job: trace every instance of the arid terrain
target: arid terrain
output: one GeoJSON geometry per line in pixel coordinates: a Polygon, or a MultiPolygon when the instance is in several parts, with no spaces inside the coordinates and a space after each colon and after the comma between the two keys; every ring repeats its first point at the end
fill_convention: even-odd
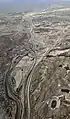
{"type": "Polygon", "coordinates": [[[56,6],[54,7],[48,8],[38,12],[16,13],[10,13],[7,15],[0,14],[0,18],[0,119],[70,119],[70,66],[70,8],[66,6],[56,6]]]}

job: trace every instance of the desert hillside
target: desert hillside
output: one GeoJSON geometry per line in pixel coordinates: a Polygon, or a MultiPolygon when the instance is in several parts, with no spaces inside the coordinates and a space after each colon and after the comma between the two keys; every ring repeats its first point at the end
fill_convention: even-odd
{"type": "Polygon", "coordinates": [[[38,12],[34,12],[14,13],[10,13],[7,15],[0,14],[0,18],[0,119],[70,119],[70,78],[69,80],[70,72],[70,7],[68,6],[57,6],[49,8],[48,8],[38,12]]]}

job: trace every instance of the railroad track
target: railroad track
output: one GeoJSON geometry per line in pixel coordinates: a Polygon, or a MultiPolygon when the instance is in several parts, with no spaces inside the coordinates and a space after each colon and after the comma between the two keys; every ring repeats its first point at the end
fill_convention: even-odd
{"type": "MultiPolygon", "coordinates": [[[[6,92],[6,95],[9,100],[14,101],[16,103],[16,114],[15,114],[15,119],[23,119],[22,111],[23,112],[23,105],[22,106],[21,100],[18,94],[16,93],[17,92],[12,89],[12,87],[10,86],[9,81],[10,78],[12,77],[10,76],[13,70],[20,61],[20,60],[22,60],[23,57],[29,54],[28,53],[30,53],[30,51],[25,52],[23,55],[17,57],[18,60],[15,59],[15,61],[14,61],[15,63],[13,64],[11,62],[10,66],[7,72],[6,72],[6,77],[5,77],[5,92],[6,92]]],[[[27,74],[26,78],[25,78],[25,86],[24,86],[26,90],[27,83],[28,82],[28,78],[30,74],[31,73],[36,62],[36,54],[35,54],[35,51],[32,52],[34,53],[35,57],[33,64],[30,69],[29,72],[27,74]]],[[[18,88],[18,93],[22,86],[23,87],[23,84],[22,83],[24,79],[22,79],[18,88]]],[[[24,96],[26,95],[25,91],[24,91],[24,96]]],[[[24,101],[24,107],[25,107],[25,101],[24,101]]],[[[29,97],[28,100],[29,100],[29,97]]],[[[25,100],[25,99],[24,99],[25,100]]]]}
{"type": "Polygon", "coordinates": [[[25,55],[29,53],[27,51],[23,56],[19,56],[19,59],[12,67],[10,63],[10,66],[7,72],[6,71],[5,84],[5,89],[6,95],[8,99],[14,101],[16,104],[16,110],[15,119],[21,119],[21,116],[19,115],[23,115],[21,113],[22,109],[21,108],[22,106],[21,101],[18,95],[12,88],[9,83],[9,79],[12,78],[10,76],[12,71],[13,71],[14,68],[25,55]]]}

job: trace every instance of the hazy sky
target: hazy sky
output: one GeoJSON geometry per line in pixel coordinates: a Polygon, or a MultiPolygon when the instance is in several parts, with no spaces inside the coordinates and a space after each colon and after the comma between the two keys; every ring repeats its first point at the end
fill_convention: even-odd
{"type": "Polygon", "coordinates": [[[14,1],[19,2],[51,2],[64,1],[70,1],[70,0],[0,0],[0,2],[14,2],[12,1],[16,2],[14,1]]]}
{"type": "Polygon", "coordinates": [[[7,0],[0,0],[0,2],[9,1],[7,0]]]}
{"type": "Polygon", "coordinates": [[[38,8],[39,10],[39,7],[44,8],[45,7],[46,9],[46,5],[54,3],[60,3],[64,1],[65,2],[70,2],[70,0],[0,0],[0,12],[12,12],[17,11],[18,12],[26,10],[34,9],[38,8]],[[43,3],[43,4],[42,5],[42,3],[43,3]]]}

